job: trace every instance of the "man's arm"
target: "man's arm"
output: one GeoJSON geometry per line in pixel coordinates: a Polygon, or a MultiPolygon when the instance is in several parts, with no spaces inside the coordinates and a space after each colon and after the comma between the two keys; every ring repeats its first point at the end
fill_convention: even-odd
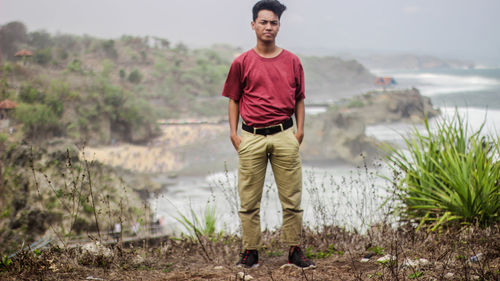
{"type": "Polygon", "coordinates": [[[295,114],[297,126],[297,130],[296,135],[295,135],[300,145],[302,143],[304,136],[304,127],[305,113],[305,109],[304,98],[300,100],[296,101],[295,110],[295,114]]]}
{"type": "Polygon", "coordinates": [[[239,120],[239,104],[238,102],[233,100],[234,99],[229,99],[228,109],[228,113],[230,130],[230,138],[233,145],[237,151],[241,142],[241,138],[237,133],[238,124],[239,120]]]}

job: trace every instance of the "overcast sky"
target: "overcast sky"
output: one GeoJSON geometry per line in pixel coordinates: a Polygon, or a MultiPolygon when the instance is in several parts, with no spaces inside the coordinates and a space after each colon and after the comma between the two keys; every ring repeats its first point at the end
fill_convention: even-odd
{"type": "MultiPolygon", "coordinates": [[[[403,53],[428,54],[443,57],[474,60],[480,62],[493,61],[500,64],[500,0],[296,0],[282,0],[289,7],[282,17],[278,44],[288,49],[303,52],[339,53],[343,52],[366,53],[403,53]]],[[[254,46],[255,38],[250,27],[251,8],[256,1],[242,0],[19,0],[0,0],[0,25],[15,20],[24,22],[30,31],[42,29],[52,32],[90,35],[105,38],[117,38],[124,34],[145,36],[150,35],[166,38],[175,43],[182,41],[193,47],[210,45],[216,43],[226,43],[246,49],[254,46]]]]}

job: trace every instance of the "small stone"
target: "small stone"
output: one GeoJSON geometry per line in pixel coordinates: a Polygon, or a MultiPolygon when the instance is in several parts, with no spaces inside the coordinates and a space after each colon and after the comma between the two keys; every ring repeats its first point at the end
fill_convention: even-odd
{"type": "Polygon", "coordinates": [[[359,261],[363,263],[369,262],[370,259],[368,258],[363,258],[359,261]]]}
{"type": "Polygon", "coordinates": [[[238,272],[238,277],[242,280],[247,281],[255,279],[250,275],[246,274],[243,272],[238,272]]]}
{"type": "Polygon", "coordinates": [[[420,258],[418,261],[421,267],[422,266],[426,266],[430,264],[430,261],[424,258],[420,258]]]}
{"type": "Polygon", "coordinates": [[[89,276],[85,279],[88,280],[95,280],[100,281],[104,281],[106,280],[98,277],[89,276]]]}
{"type": "Polygon", "coordinates": [[[414,261],[410,259],[406,259],[404,260],[402,265],[405,267],[417,267],[419,263],[418,261],[414,261]]]}
{"type": "Polygon", "coordinates": [[[454,274],[450,272],[449,272],[445,274],[444,277],[446,279],[453,279],[454,278],[454,274]]]}
{"type": "Polygon", "coordinates": [[[108,257],[112,256],[112,251],[98,242],[91,242],[82,246],[81,250],[85,253],[87,253],[92,255],[108,257]]]}
{"type": "Polygon", "coordinates": [[[222,266],[215,266],[214,269],[217,270],[221,270],[225,268],[222,266]]]}
{"type": "Polygon", "coordinates": [[[144,263],[145,259],[141,256],[140,255],[136,255],[133,259],[132,261],[134,263],[132,264],[139,265],[141,264],[144,263]]]}
{"type": "Polygon", "coordinates": [[[393,256],[389,254],[386,255],[378,259],[377,258],[377,262],[382,263],[384,263],[395,260],[396,258],[393,256]]]}
{"type": "Polygon", "coordinates": [[[482,259],[483,255],[482,253],[478,253],[477,255],[473,256],[470,258],[472,262],[478,262],[482,259]]]}

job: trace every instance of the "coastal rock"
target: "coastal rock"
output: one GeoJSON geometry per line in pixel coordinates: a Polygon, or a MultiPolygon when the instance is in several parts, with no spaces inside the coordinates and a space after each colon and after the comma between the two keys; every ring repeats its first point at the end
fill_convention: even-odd
{"type": "Polygon", "coordinates": [[[366,126],[379,123],[402,122],[416,123],[423,122],[426,116],[430,118],[439,115],[439,110],[434,109],[428,98],[421,96],[417,89],[370,92],[347,100],[343,100],[333,105],[324,113],[306,118],[306,126],[308,133],[301,148],[303,160],[327,161],[338,160],[355,164],[359,164],[365,161],[369,162],[380,155],[380,142],[365,134],[366,126]]]}

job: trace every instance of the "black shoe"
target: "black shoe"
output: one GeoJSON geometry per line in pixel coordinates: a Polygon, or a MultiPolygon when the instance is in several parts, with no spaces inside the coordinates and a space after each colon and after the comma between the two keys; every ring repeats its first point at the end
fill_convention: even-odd
{"type": "Polygon", "coordinates": [[[251,268],[259,266],[258,261],[258,251],[256,250],[245,250],[244,252],[240,254],[241,258],[239,262],[238,261],[237,266],[249,268],[251,268]]]}
{"type": "Polygon", "coordinates": [[[314,262],[306,258],[303,253],[300,247],[296,246],[292,246],[290,249],[288,257],[288,263],[297,267],[300,268],[306,269],[307,268],[316,268],[316,266],[314,262]]]}

